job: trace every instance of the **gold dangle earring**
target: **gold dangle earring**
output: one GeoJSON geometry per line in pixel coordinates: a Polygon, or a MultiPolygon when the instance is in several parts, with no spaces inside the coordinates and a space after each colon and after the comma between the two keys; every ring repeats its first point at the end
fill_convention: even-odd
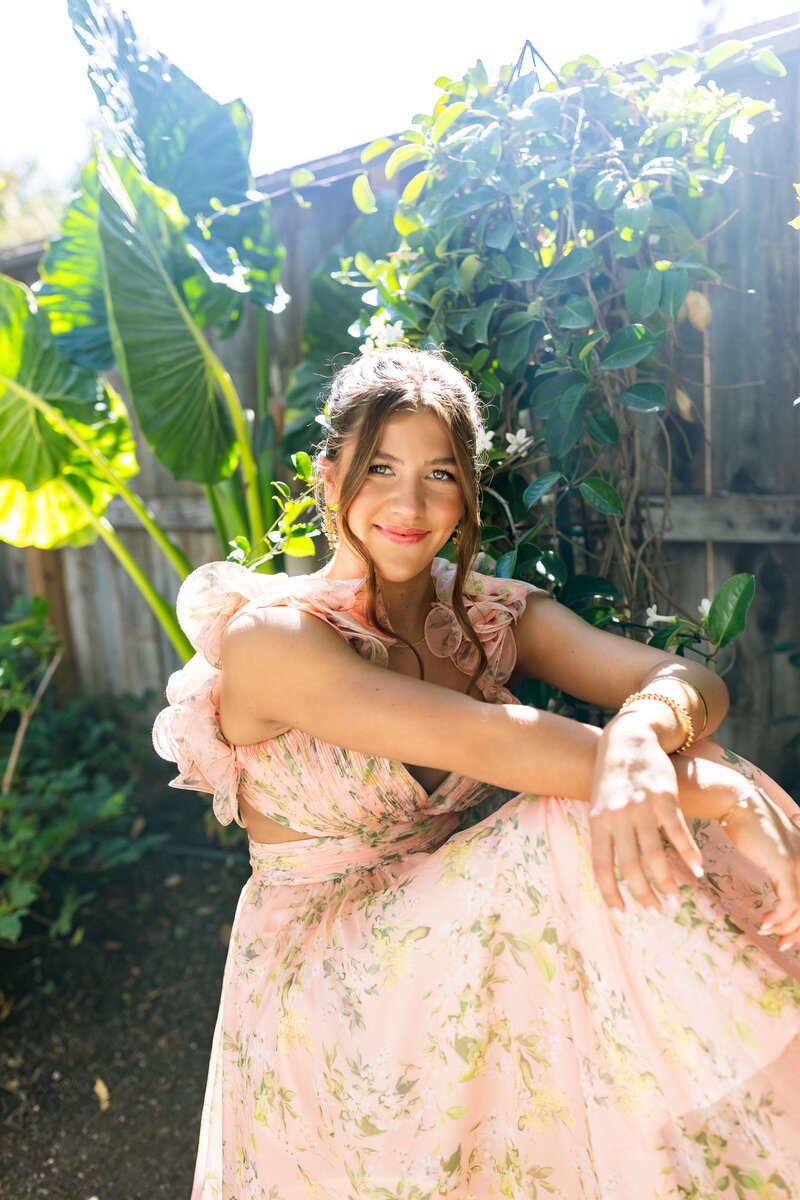
{"type": "Polygon", "coordinates": [[[324,520],[326,535],[330,549],[334,551],[338,545],[338,535],[332,513],[338,511],[338,503],[333,503],[329,505],[325,504],[324,520]]]}
{"type": "Polygon", "coordinates": [[[452,544],[457,555],[458,553],[461,535],[460,521],[456,526],[451,536],[452,544]]]}

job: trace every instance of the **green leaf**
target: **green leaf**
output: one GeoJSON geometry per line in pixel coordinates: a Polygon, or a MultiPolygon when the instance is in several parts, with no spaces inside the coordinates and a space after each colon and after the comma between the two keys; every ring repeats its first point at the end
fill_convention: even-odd
{"type": "Polygon", "coordinates": [[[542,497],[548,492],[561,477],[561,473],[557,471],[551,471],[532,481],[526,488],[523,494],[523,503],[530,508],[540,501],[542,497]]]}
{"type": "Polygon", "coordinates": [[[591,476],[579,484],[579,491],[589,504],[598,511],[605,514],[621,517],[623,513],[622,502],[615,488],[599,476],[591,476]]]}
{"type": "Polygon", "coordinates": [[[430,156],[429,152],[416,145],[401,145],[392,152],[384,167],[384,173],[387,180],[391,179],[397,171],[413,163],[428,160],[430,156]]]}
{"type": "Polygon", "coordinates": [[[110,369],[114,361],[107,315],[97,223],[98,211],[97,164],[93,158],[81,174],[78,193],[64,217],[60,236],[52,240],[39,266],[41,283],[37,295],[40,307],[48,313],[51,329],[59,349],[82,366],[98,371],[110,369]]]}
{"type": "Polygon", "coordinates": [[[118,362],[143,432],[156,456],[178,477],[210,484],[231,474],[239,454],[227,408],[220,398],[230,384],[228,375],[193,320],[165,265],[185,219],[170,195],[141,179],[124,160],[113,160],[105,154],[99,160],[99,226],[106,282],[107,302],[118,362]]]}
{"type": "Polygon", "coordinates": [[[704,55],[705,65],[706,70],[712,70],[730,57],[744,49],[744,43],[737,39],[729,39],[716,45],[704,55]]]}
{"type": "Polygon", "coordinates": [[[469,108],[468,104],[463,101],[457,101],[451,103],[444,108],[439,115],[433,125],[430,135],[432,143],[436,146],[445,132],[449,129],[453,122],[469,108]]]}
{"type": "Polygon", "coordinates": [[[101,516],[117,489],[92,458],[91,451],[102,456],[121,480],[137,472],[133,439],[123,403],[108,385],[99,389],[95,373],[79,367],[57,350],[45,314],[37,312],[32,295],[17,282],[0,275],[0,538],[14,545],[45,548],[94,540],[95,533],[83,508],[73,499],[75,490],[94,513],[101,516]],[[64,430],[66,422],[87,449],[82,449],[64,430]]]}
{"type": "Polygon", "coordinates": [[[625,290],[625,303],[632,316],[646,317],[652,314],[658,306],[661,298],[662,288],[662,273],[654,268],[638,270],[628,284],[625,290]]]}
{"type": "Polygon", "coordinates": [[[618,425],[608,413],[592,413],[585,421],[585,429],[587,433],[593,440],[602,445],[613,446],[619,444],[620,434],[618,425]]]}
{"type": "Polygon", "coordinates": [[[89,55],[89,78],[105,118],[130,159],[149,180],[177,196],[181,209],[191,217],[212,211],[212,199],[223,207],[245,199],[251,184],[249,154],[252,131],[249,114],[241,100],[222,106],[163,55],[141,44],[131,23],[124,13],[117,14],[104,0],[68,0],[68,10],[75,34],[89,55]]]}
{"type": "Polygon", "coordinates": [[[658,80],[658,75],[657,66],[654,60],[650,58],[645,58],[636,63],[636,68],[650,83],[657,84],[658,80]]]}
{"type": "Polygon", "coordinates": [[[661,298],[659,306],[665,316],[674,320],[684,301],[688,290],[689,274],[684,268],[678,268],[663,272],[661,298]]]}
{"type": "Polygon", "coordinates": [[[515,332],[532,324],[536,321],[536,317],[527,311],[520,311],[511,314],[504,320],[498,332],[501,337],[515,332]]]}
{"type": "Polygon", "coordinates": [[[726,118],[715,125],[708,138],[707,149],[709,161],[715,166],[721,165],[724,156],[731,125],[731,118],[726,118]]]}
{"type": "Polygon", "coordinates": [[[503,252],[507,249],[510,242],[516,231],[516,225],[514,221],[510,220],[504,220],[495,225],[491,226],[484,234],[483,242],[485,246],[503,252]]]}
{"type": "Polygon", "coordinates": [[[593,249],[586,247],[576,247],[567,255],[560,259],[550,271],[548,277],[548,282],[554,282],[568,279],[587,272],[597,263],[597,254],[593,249]]]}
{"type": "Polygon", "coordinates": [[[458,279],[464,291],[468,294],[471,292],[474,279],[483,267],[483,263],[480,257],[475,254],[469,254],[458,264],[458,279]]]}
{"type": "Polygon", "coordinates": [[[667,399],[665,389],[657,384],[642,381],[634,383],[624,392],[618,396],[619,402],[628,409],[639,412],[664,411],[667,399]]]}
{"type": "Polygon", "coordinates": [[[603,210],[607,210],[613,207],[628,187],[627,181],[622,173],[616,170],[605,170],[598,175],[593,194],[594,203],[603,210]]]}
{"type": "Polygon", "coordinates": [[[500,338],[498,345],[497,356],[498,366],[503,370],[509,373],[513,372],[529,355],[531,338],[533,330],[529,324],[527,326],[508,336],[500,338]]]}
{"type": "Polygon", "coordinates": [[[561,104],[558,97],[545,91],[536,91],[524,101],[522,106],[528,115],[525,124],[526,132],[549,132],[556,129],[560,120],[561,112],[561,104]]]}
{"type": "Polygon", "coordinates": [[[569,329],[576,329],[588,327],[594,322],[595,318],[594,310],[591,301],[588,297],[574,294],[567,297],[563,305],[555,309],[553,316],[559,326],[569,329]]]}
{"type": "Polygon", "coordinates": [[[752,574],[743,573],[735,575],[726,581],[717,592],[709,610],[706,627],[709,636],[714,644],[720,649],[742,633],[745,627],[747,611],[755,593],[755,580],[752,574]]]}
{"type": "Polygon", "coordinates": [[[365,147],[361,154],[361,162],[364,164],[380,156],[393,148],[394,144],[393,140],[387,137],[383,137],[374,140],[365,147]]]}
{"type": "Polygon", "coordinates": [[[352,195],[357,208],[363,213],[370,214],[376,211],[375,197],[371,187],[366,173],[361,173],[354,179],[352,187],[352,195]]]}
{"type": "Polygon", "coordinates": [[[300,188],[315,181],[315,177],[314,172],[307,168],[299,168],[291,172],[289,179],[290,188],[300,188]]]}
{"type": "Polygon", "coordinates": [[[767,48],[760,51],[753,60],[754,64],[758,70],[765,74],[773,76],[783,76],[787,74],[787,69],[771,49],[767,48]]]}
{"type": "Polygon", "coordinates": [[[515,549],[500,556],[496,561],[494,565],[494,575],[499,578],[513,578],[513,573],[516,567],[517,555],[517,550],[515,549]]]}
{"type": "Polygon", "coordinates": [[[602,352],[600,359],[600,369],[605,370],[621,369],[638,363],[651,352],[655,344],[655,338],[651,330],[640,324],[631,324],[624,327],[614,334],[602,352]]]}
{"type": "Polygon", "coordinates": [[[587,393],[589,384],[584,380],[570,386],[559,398],[558,407],[552,411],[547,419],[544,430],[545,441],[550,454],[561,458],[574,447],[580,436],[588,403],[587,393]]]}
{"type": "Polygon", "coordinates": [[[642,237],[648,231],[653,215],[653,203],[649,198],[637,202],[625,203],[618,206],[615,211],[615,228],[619,236],[625,241],[633,241],[633,239],[642,237]]]}
{"type": "Polygon", "coordinates": [[[409,204],[413,204],[418,200],[423,190],[433,176],[433,171],[426,169],[417,173],[406,185],[402,193],[402,202],[409,204]]]}

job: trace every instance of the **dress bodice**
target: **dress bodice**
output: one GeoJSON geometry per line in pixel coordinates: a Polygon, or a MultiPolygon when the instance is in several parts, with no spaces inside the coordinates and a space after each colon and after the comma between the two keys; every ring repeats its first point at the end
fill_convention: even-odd
{"type": "MultiPolygon", "coordinates": [[[[315,838],[350,837],[372,846],[392,841],[437,814],[452,813],[472,805],[494,790],[490,785],[450,772],[430,794],[402,763],[333,745],[295,727],[256,744],[234,745],[226,741],[219,724],[220,645],[225,627],[239,613],[279,605],[305,610],[332,625],[360,655],[378,667],[388,668],[388,648],[395,640],[367,624],[365,579],[333,580],[320,571],[306,576],[264,575],[225,561],[207,564],[194,571],[183,584],[177,598],[177,617],[197,653],[168,679],[167,706],[156,718],[152,736],[159,755],[178,764],[179,773],[170,786],[212,792],[214,812],[221,824],[242,823],[238,802],[241,795],[258,811],[286,827],[315,838]]],[[[465,607],[488,660],[476,683],[487,703],[519,703],[506,686],[517,660],[513,626],[524,610],[528,593],[539,590],[530,584],[471,571],[462,590],[465,607]]],[[[430,568],[437,596],[425,621],[425,640],[432,654],[448,658],[464,673],[470,676],[479,664],[478,651],[461,628],[451,603],[455,565],[435,557],[430,568]]],[[[388,625],[387,615],[379,600],[378,615],[388,625]]]]}

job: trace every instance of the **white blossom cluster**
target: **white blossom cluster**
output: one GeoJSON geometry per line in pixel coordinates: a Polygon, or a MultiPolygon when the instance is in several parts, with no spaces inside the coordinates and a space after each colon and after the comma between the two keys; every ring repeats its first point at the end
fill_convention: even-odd
{"type": "Polygon", "coordinates": [[[365,340],[360,347],[360,354],[365,355],[379,353],[403,341],[404,333],[404,328],[401,321],[391,322],[385,310],[372,316],[365,332],[365,340]]]}

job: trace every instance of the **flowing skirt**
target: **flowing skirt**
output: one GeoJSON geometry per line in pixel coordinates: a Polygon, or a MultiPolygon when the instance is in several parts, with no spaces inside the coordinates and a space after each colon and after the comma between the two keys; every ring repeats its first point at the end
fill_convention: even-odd
{"type": "MultiPolygon", "coordinates": [[[[566,1200],[798,1200],[800,1196],[800,953],[756,932],[763,911],[775,903],[767,878],[738,853],[715,822],[694,823],[707,873],[698,882],[667,849],[681,883],[681,902],[672,912],[641,908],[629,894],[622,918],[609,913],[593,878],[586,804],[561,798],[519,795],[465,830],[453,813],[434,818],[401,858],[387,862],[349,836],[319,849],[311,841],[251,846],[253,874],[242,891],[233,927],[210,1063],[192,1200],[418,1200],[446,1196],[467,1200],[562,1197],[566,1200]]],[[[782,791],[782,807],[798,811],[782,791]]]]}

